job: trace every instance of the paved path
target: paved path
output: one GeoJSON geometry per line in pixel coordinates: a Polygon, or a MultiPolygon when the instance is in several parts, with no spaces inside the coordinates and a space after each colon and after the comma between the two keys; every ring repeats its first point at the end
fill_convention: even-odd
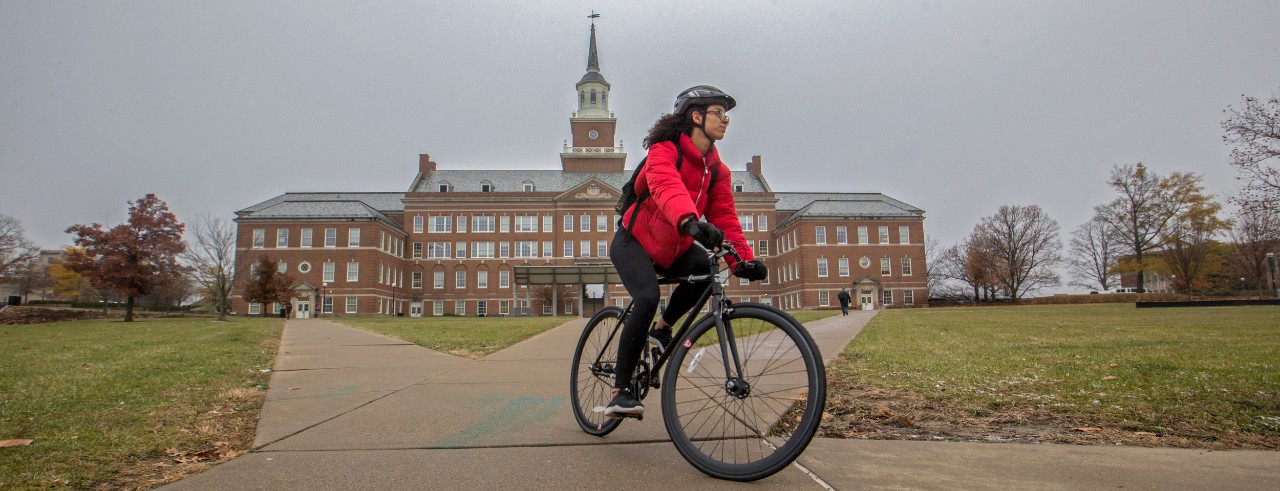
{"type": "MultiPolygon", "coordinates": [[[[1093,446],[884,441],[816,439],[798,462],[811,472],[793,466],[765,480],[747,484],[710,479],[687,464],[670,444],[659,416],[626,423],[603,439],[579,431],[568,403],[568,372],[573,348],[585,320],[576,320],[480,360],[468,360],[431,351],[409,343],[319,320],[292,320],[287,323],[256,436],[254,452],[168,486],[173,489],[416,489],[428,488],[575,489],[661,488],[676,483],[680,488],[841,489],[1275,489],[1280,481],[1280,452],[1125,448],[1093,446]]],[[[875,313],[855,312],[807,324],[827,360],[834,358],[875,313]]]]}

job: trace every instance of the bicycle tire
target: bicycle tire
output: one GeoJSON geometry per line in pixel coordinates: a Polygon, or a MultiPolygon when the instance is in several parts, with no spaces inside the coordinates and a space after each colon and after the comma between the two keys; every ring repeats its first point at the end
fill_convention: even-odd
{"type": "Polygon", "coordinates": [[[665,371],[662,398],[664,421],[669,435],[681,455],[697,469],[715,478],[739,481],[752,481],[768,477],[789,465],[803,452],[817,431],[825,405],[826,395],[825,369],[818,348],[802,325],[784,312],[766,304],[734,304],[724,319],[733,327],[744,379],[751,391],[736,397],[726,389],[725,366],[713,317],[702,319],[676,347],[665,371]]]}
{"type": "Polygon", "coordinates": [[[602,350],[608,348],[609,352],[600,357],[600,363],[610,367],[616,366],[616,358],[617,334],[613,332],[621,329],[621,325],[618,321],[623,316],[623,309],[615,306],[600,310],[588,321],[575,348],[570,377],[570,392],[575,418],[580,427],[588,434],[603,437],[617,428],[622,420],[608,417],[594,409],[608,404],[612,398],[613,381],[611,367],[605,372],[598,370],[593,371],[592,366],[602,350]],[[614,342],[605,346],[611,335],[615,338],[614,342]]]}

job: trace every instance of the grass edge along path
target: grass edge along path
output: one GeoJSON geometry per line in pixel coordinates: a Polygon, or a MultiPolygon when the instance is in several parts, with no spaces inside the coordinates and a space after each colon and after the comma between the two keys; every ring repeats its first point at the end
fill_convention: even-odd
{"type": "Polygon", "coordinates": [[[0,327],[0,440],[18,438],[34,440],[30,445],[0,449],[0,488],[150,488],[203,470],[209,466],[249,451],[283,325],[280,319],[241,318],[226,323],[198,317],[194,319],[144,319],[129,324],[114,320],[89,320],[0,327]]]}
{"type": "Polygon", "coordinates": [[[1239,448],[1280,449],[1280,307],[1137,309],[1130,305],[1066,305],[1046,306],[888,310],[873,319],[828,369],[830,396],[821,435],[846,438],[1108,443],[1220,449],[1239,448]]]}

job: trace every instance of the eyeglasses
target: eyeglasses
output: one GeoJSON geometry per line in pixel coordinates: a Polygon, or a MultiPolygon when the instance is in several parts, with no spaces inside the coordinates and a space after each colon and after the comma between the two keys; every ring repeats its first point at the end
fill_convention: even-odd
{"type": "Polygon", "coordinates": [[[709,110],[705,111],[705,114],[711,114],[715,116],[722,121],[727,122],[729,121],[729,117],[725,111],[718,109],[713,110],[709,110]]]}

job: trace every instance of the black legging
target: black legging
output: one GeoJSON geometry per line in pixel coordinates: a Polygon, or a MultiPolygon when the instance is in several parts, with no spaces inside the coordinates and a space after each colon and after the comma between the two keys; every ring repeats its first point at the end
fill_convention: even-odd
{"type": "MultiPolygon", "coordinates": [[[[611,260],[632,300],[632,310],[625,322],[619,341],[615,375],[615,388],[630,386],[632,374],[646,343],[647,334],[660,300],[660,292],[657,274],[668,276],[683,276],[709,273],[711,269],[709,260],[704,249],[694,245],[668,268],[659,268],[640,244],[624,229],[619,229],[612,241],[610,252],[611,260]]],[[[672,293],[662,317],[668,326],[672,325],[691,308],[705,290],[708,282],[690,283],[679,283],[672,293]]]]}

